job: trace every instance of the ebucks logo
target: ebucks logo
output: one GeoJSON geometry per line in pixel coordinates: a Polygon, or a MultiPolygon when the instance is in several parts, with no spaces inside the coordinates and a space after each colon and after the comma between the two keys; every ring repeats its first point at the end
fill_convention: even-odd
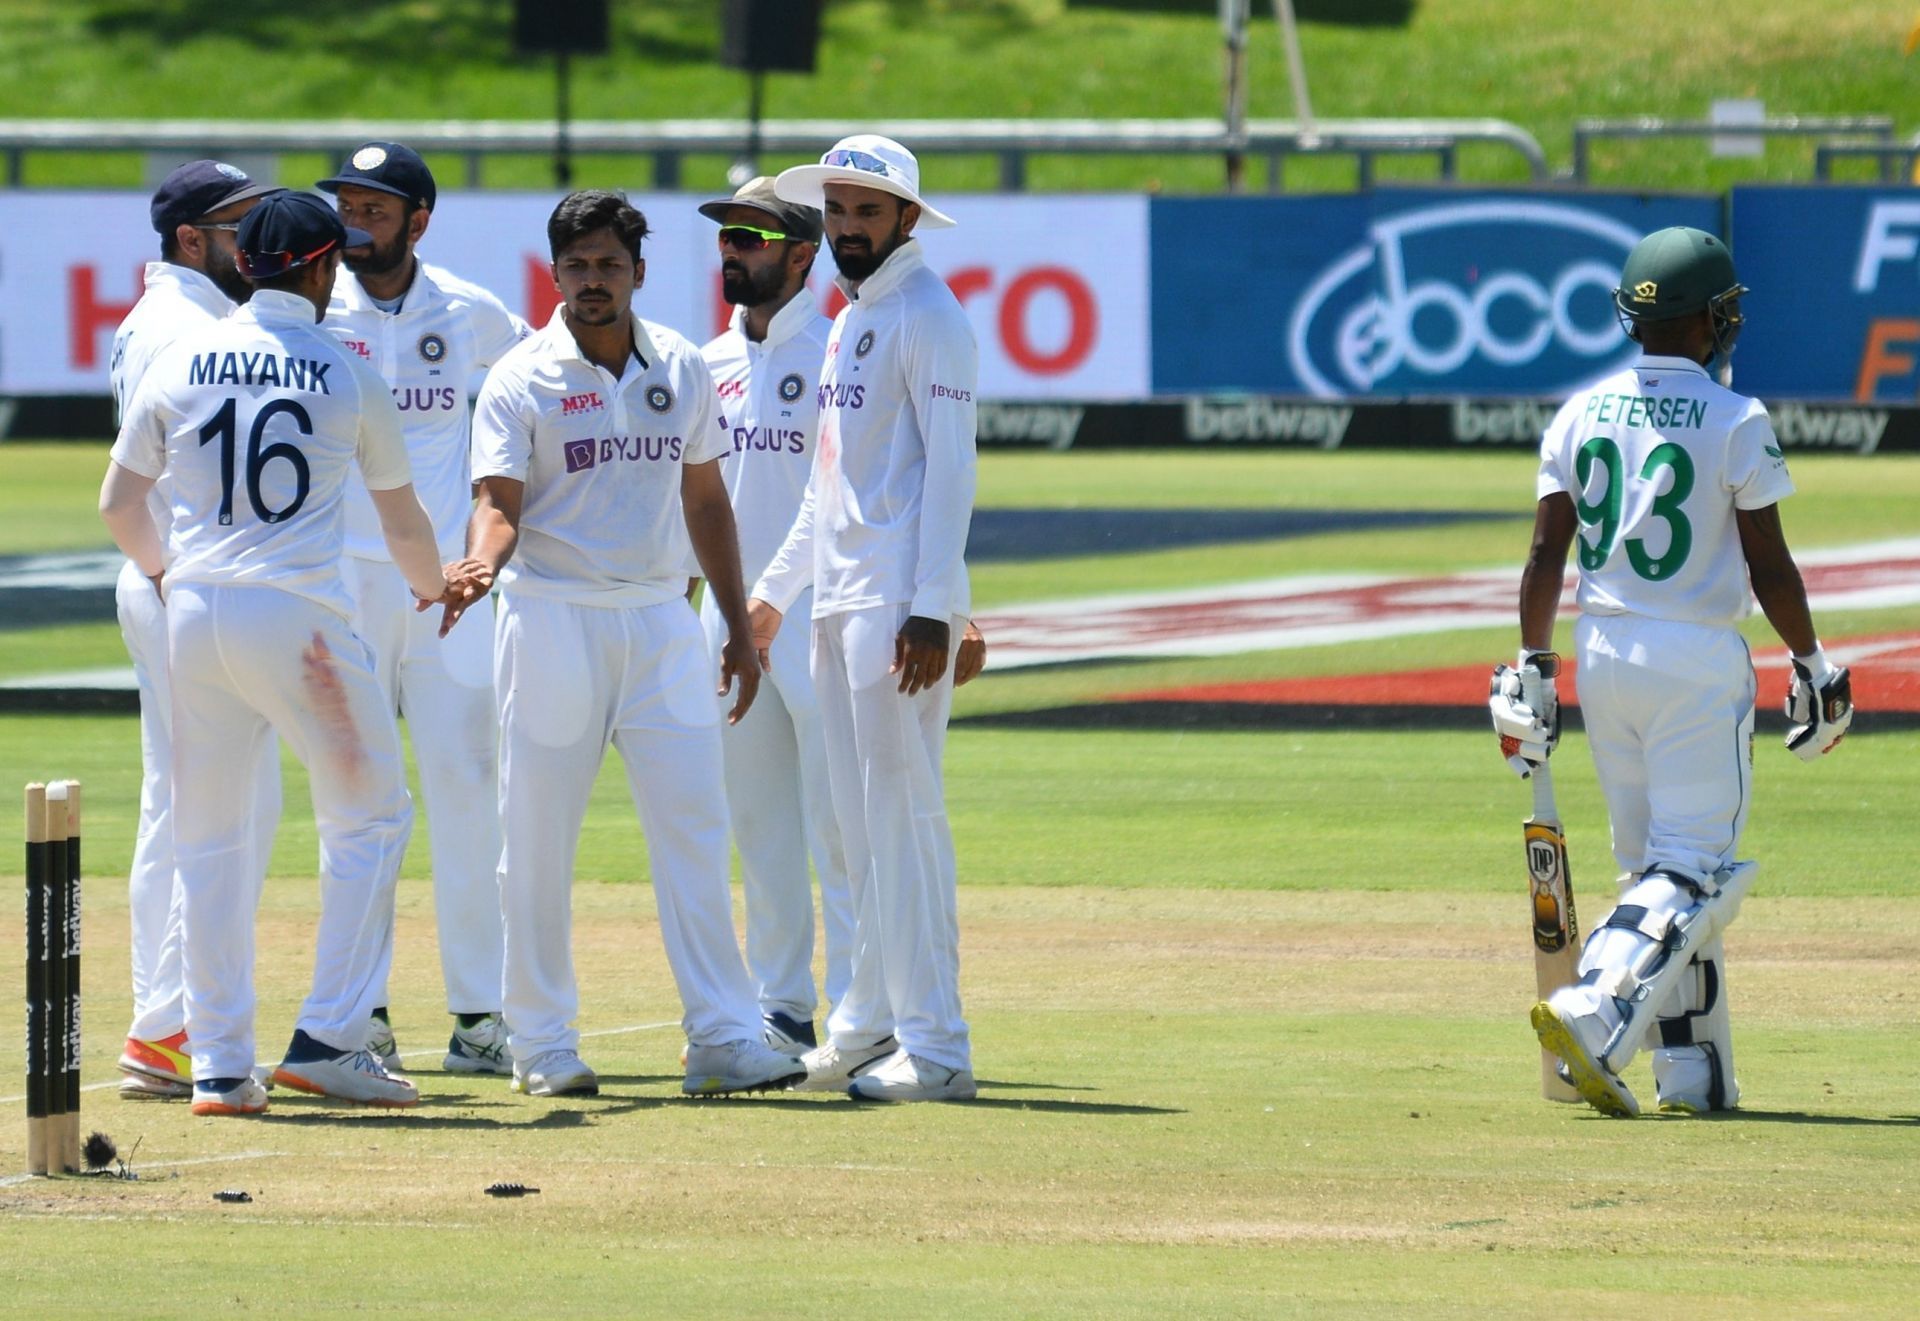
{"type": "Polygon", "coordinates": [[[1315,394],[1331,397],[1379,391],[1415,395],[1447,390],[1546,396],[1562,394],[1632,359],[1636,351],[1615,322],[1612,297],[1624,259],[1642,236],[1634,227],[1581,205],[1514,198],[1422,206],[1386,217],[1370,226],[1367,240],[1336,259],[1309,286],[1293,309],[1285,350],[1294,376],[1315,394]]]}

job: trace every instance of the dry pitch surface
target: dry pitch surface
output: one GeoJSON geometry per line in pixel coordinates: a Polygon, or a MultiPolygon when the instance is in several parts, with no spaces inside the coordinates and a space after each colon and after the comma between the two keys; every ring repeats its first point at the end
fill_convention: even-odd
{"type": "MultiPolygon", "coordinates": [[[[404,890],[395,1018],[425,1101],[411,1114],[352,1112],[281,1092],[261,1120],[194,1120],[181,1105],[123,1102],[107,1087],[87,1094],[86,1123],[132,1149],[139,1181],[14,1181],[0,1188],[0,1305],[153,1315],[244,1302],[412,1312],[769,1315],[1524,1315],[1615,1306],[1641,1316],[1686,1315],[1685,1296],[1719,1298],[1723,1315],[1899,1315],[1916,1280],[1920,1126],[1911,1069],[1920,902],[1784,898],[1751,905],[1732,941],[1748,1110],[1723,1120],[1613,1122],[1534,1098],[1535,1058],[1522,1023],[1532,976],[1517,946],[1519,902],[1485,895],[990,887],[963,892],[964,961],[983,1095],[975,1105],[870,1109],[836,1097],[785,1096],[699,1103],[678,1098],[676,1005],[643,886],[582,884],[575,897],[587,1056],[603,1076],[598,1100],[519,1099],[500,1081],[443,1075],[427,886],[404,890]],[[482,1195],[499,1179],[542,1190],[517,1202],[482,1195]],[[214,1202],[229,1187],[251,1192],[248,1206],[214,1202]]],[[[262,1055],[281,1044],[306,973],[312,902],[300,881],[272,885],[260,922],[262,1055]]],[[[99,885],[89,910],[87,1082],[110,1077],[114,1028],[124,1020],[124,910],[99,885]]],[[[22,1168],[21,1129],[0,1129],[0,1169],[22,1168]]],[[[0,1076],[19,1078],[18,1033],[8,1031],[0,1076]]],[[[18,949],[18,918],[9,912],[0,939],[18,949]]]]}

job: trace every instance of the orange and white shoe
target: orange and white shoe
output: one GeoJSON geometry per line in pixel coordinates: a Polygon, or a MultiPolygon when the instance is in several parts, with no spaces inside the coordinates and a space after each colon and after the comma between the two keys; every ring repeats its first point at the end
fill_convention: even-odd
{"type": "Polygon", "coordinates": [[[267,1089],[250,1076],[245,1078],[204,1080],[194,1087],[191,1111],[195,1116],[240,1116],[264,1113],[270,1104],[267,1089]]]}
{"type": "Polygon", "coordinates": [[[187,1097],[192,1091],[191,1065],[186,1032],[182,1031],[155,1041],[128,1036],[118,1064],[119,1069],[129,1077],[121,1089],[122,1095],[146,1099],[175,1099],[187,1097]]]}

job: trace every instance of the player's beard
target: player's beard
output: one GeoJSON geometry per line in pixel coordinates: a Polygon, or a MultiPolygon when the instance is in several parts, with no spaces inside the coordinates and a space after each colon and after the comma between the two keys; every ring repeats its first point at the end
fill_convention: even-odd
{"type": "Polygon", "coordinates": [[[383,245],[377,241],[368,247],[351,249],[343,254],[344,263],[357,277],[384,276],[402,268],[411,255],[407,244],[405,234],[397,234],[391,242],[383,245]]]}
{"type": "Polygon", "coordinates": [[[221,291],[237,304],[245,304],[250,298],[256,286],[240,273],[236,265],[234,252],[217,244],[208,244],[204,273],[221,291]]]}
{"type": "Polygon", "coordinates": [[[722,292],[724,300],[729,304],[746,307],[760,306],[776,297],[784,284],[785,274],[780,266],[767,266],[756,271],[736,263],[723,262],[722,275],[722,292]]]}
{"type": "Polygon", "coordinates": [[[844,237],[834,242],[831,251],[837,268],[849,281],[862,281],[875,273],[889,256],[908,239],[897,220],[892,234],[877,250],[868,246],[864,238],[857,240],[844,237]]]}
{"type": "Polygon", "coordinates": [[[618,322],[627,309],[621,305],[617,299],[607,295],[603,300],[567,303],[567,314],[571,321],[584,326],[608,326],[618,322]]]}

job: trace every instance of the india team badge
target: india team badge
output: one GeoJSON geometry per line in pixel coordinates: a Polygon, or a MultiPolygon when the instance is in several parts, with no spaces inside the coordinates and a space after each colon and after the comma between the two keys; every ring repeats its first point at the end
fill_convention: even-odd
{"type": "Polygon", "coordinates": [[[353,168],[364,171],[376,169],[386,161],[387,153],[383,147],[369,145],[356,152],[350,162],[353,168]]]}
{"type": "Polygon", "coordinates": [[[872,351],[875,340],[874,330],[868,329],[859,339],[855,348],[855,357],[863,359],[872,351]]]}
{"type": "Polygon", "coordinates": [[[648,407],[658,414],[664,414],[670,411],[674,403],[674,397],[672,391],[664,385],[656,384],[647,389],[644,396],[648,407]]]}
{"type": "Polygon", "coordinates": [[[434,333],[429,333],[422,336],[418,343],[418,351],[423,360],[430,364],[438,364],[443,361],[447,353],[447,345],[443,337],[434,333]]]}
{"type": "Polygon", "coordinates": [[[805,383],[803,377],[798,373],[790,373],[779,382],[778,391],[780,399],[784,402],[791,403],[799,399],[805,390],[805,383]]]}

